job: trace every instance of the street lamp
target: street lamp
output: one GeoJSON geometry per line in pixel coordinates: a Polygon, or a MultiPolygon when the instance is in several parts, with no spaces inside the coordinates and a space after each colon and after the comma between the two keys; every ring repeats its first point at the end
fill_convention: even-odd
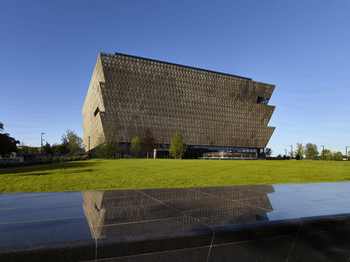
{"type": "Polygon", "coordinates": [[[90,153],[90,136],[88,136],[89,142],[88,152],[90,153]]]}
{"type": "Polygon", "coordinates": [[[46,133],[41,133],[41,153],[42,155],[43,142],[43,140],[42,135],[46,133]]]}
{"type": "Polygon", "coordinates": [[[127,158],[128,150],[128,132],[126,129],[126,153],[125,158],[127,158]]]}
{"type": "Polygon", "coordinates": [[[291,148],[291,158],[293,158],[293,146],[291,145],[290,144],[291,148]]]}
{"type": "Polygon", "coordinates": [[[200,133],[200,156],[201,154],[201,134],[203,133],[200,133]]]}
{"type": "Polygon", "coordinates": [[[323,147],[323,161],[324,159],[324,145],[320,145],[323,147]]]}

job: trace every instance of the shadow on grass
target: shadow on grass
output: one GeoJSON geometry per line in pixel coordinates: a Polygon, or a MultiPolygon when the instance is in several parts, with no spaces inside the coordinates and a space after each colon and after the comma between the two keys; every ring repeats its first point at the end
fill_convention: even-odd
{"type": "Polygon", "coordinates": [[[44,172],[42,173],[35,173],[23,174],[19,174],[16,176],[41,176],[50,175],[51,174],[52,176],[52,173],[45,172],[47,173],[44,172]]]}
{"type": "MultiPolygon", "coordinates": [[[[26,166],[22,167],[17,167],[5,169],[0,170],[0,175],[17,174],[33,172],[44,171],[50,171],[64,169],[84,169],[88,167],[92,167],[97,165],[100,164],[96,162],[92,162],[87,160],[88,161],[77,161],[67,162],[55,163],[39,165],[26,166]]],[[[27,174],[24,176],[37,175],[47,175],[51,173],[49,172],[45,172],[47,173],[41,173],[27,174]]],[[[88,171],[92,171],[92,169],[88,169],[88,171]]]]}

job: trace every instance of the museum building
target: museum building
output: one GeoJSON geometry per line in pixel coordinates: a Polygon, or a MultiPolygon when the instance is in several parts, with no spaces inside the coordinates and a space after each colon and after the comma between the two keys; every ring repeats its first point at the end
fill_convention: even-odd
{"type": "Polygon", "coordinates": [[[274,90],[274,85],[254,81],[249,78],[140,57],[118,53],[113,54],[99,53],[85,101],[82,112],[84,119],[82,126],[84,132],[83,141],[86,152],[92,150],[98,145],[98,139],[107,125],[113,126],[122,147],[122,155],[126,153],[133,137],[140,137],[145,128],[150,128],[156,140],[155,144],[154,157],[167,157],[172,136],[178,131],[182,134],[187,146],[185,158],[239,158],[250,159],[260,157],[274,131],[275,127],[267,126],[276,106],[267,105],[274,90]]]}

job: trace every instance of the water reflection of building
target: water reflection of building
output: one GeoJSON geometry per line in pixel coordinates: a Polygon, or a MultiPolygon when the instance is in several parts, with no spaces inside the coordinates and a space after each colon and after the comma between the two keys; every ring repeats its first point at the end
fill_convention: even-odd
{"type": "Polygon", "coordinates": [[[216,196],[223,201],[214,204],[217,206],[213,209],[213,212],[206,212],[204,216],[209,218],[205,222],[210,222],[210,226],[217,226],[235,224],[253,223],[259,221],[268,220],[267,212],[273,210],[272,206],[267,195],[269,193],[273,193],[274,189],[272,185],[256,185],[252,186],[221,187],[204,188],[200,190],[201,192],[216,196]]]}
{"type": "Polygon", "coordinates": [[[100,238],[101,234],[101,228],[96,228],[94,231],[93,226],[103,225],[105,216],[106,209],[101,208],[102,206],[102,202],[104,191],[94,191],[96,192],[90,191],[92,192],[83,192],[82,194],[84,198],[84,205],[83,203],[84,212],[88,220],[89,225],[91,233],[93,238],[100,238]],[[94,233],[95,230],[95,235],[94,233]]]}
{"type": "Polygon", "coordinates": [[[267,194],[275,192],[273,186],[269,185],[260,185],[258,186],[220,187],[206,188],[176,189],[144,190],[145,194],[132,190],[83,192],[84,202],[83,206],[86,217],[87,216],[92,236],[98,238],[112,237],[124,235],[141,234],[156,232],[181,230],[197,228],[202,225],[198,220],[210,226],[222,226],[234,224],[241,224],[269,220],[267,213],[273,210],[267,194]]]}

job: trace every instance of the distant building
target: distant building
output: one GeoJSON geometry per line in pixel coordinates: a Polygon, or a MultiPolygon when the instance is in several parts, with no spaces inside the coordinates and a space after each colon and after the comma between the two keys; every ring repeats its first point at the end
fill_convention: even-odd
{"type": "Polygon", "coordinates": [[[274,90],[274,85],[254,81],[249,78],[206,70],[202,69],[128,55],[118,53],[112,54],[100,53],[98,57],[82,111],[84,119],[82,127],[84,131],[83,141],[86,151],[97,146],[97,140],[105,125],[109,124],[115,127],[119,139],[125,150],[134,136],[140,136],[145,127],[150,127],[156,139],[156,151],[163,148],[168,149],[173,135],[179,130],[187,145],[186,158],[193,158],[201,157],[206,152],[230,151],[232,156],[248,158],[258,157],[262,153],[275,129],[267,125],[275,108],[267,104],[274,90]]]}

